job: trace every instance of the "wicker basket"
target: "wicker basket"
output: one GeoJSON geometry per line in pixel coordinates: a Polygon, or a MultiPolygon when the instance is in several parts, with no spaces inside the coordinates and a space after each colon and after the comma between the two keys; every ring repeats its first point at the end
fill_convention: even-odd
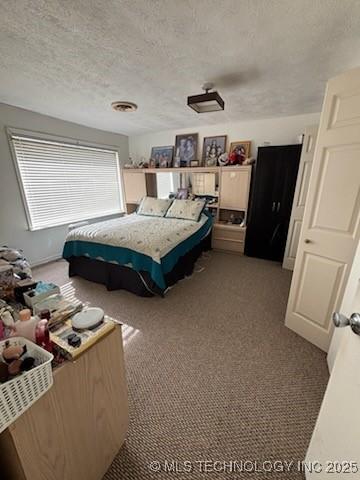
{"type": "Polygon", "coordinates": [[[0,358],[3,362],[2,354],[6,341],[13,345],[27,345],[27,355],[34,357],[39,365],[32,369],[0,385],[0,433],[8,427],[12,423],[35,402],[52,386],[53,382],[51,363],[53,359],[53,355],[43,349],[27,339],[20,337],[14,337],[0,342],[0,358]]]}

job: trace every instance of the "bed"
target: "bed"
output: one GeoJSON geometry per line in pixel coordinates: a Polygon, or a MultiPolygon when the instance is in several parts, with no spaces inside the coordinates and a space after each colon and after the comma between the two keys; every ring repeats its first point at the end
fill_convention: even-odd
{"type": "Polygon", "coordinates": [[[63,251],[63,258],[69,262],[69,276],[79,275],[86,279],[106,285],[108,290],[125,289],[138,295],[143,296],[164,295],[168,288],[173,285],[179,280],[192,273],[196,261],[202,252],[211,248],[211,239],[212,217],[206,213],[201,214],[199,221],[186,220],[177,218],[156,217],[141,215],[134,213],[123,217],[79,227],[69,232],[66,239],[63,251]]]}

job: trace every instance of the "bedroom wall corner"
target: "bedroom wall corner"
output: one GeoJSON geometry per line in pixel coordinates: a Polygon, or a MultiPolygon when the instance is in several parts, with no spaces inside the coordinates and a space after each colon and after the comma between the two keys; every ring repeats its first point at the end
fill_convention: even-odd
{"type": "Polygon", "coordinates": [[[252,156],[257,156],[257,148],[265,142],[270,142],[271,145],[281,145],[297,143],[298,136],[303,133],[306,126],[318,123],[320,118],[320,113],[307,114],[283,117],[277,117],[247,121],[243,121],[223,123],[204,126],[193,126],[185,129],[169,130],[140,135],[134,135],[129,137],[129,147],[130,155],[134,161],[138,161],[143,157],[148,160],[153,146],[157,146],[174,145],[176,135],[190,132],[199,133],[198,157],[199,159],[202,151],[203,138],[208,136],[227,135],[227,146],[229,147],[231,142],[241,140],[252,140],[252,145],[251,150],[252,156]]]}

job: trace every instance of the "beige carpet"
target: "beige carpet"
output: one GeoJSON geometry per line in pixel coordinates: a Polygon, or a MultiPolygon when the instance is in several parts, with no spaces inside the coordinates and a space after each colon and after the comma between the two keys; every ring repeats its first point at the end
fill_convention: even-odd
{"type": "MultiPolygon", "coordinates": [[[[35,272],[36,277],[62,284],[69,293],[73,290],[79,298],[104,308],[107,313],[120,319],[129,326],[125,328],[125,346],[131,421],[127,440],[103,479],[159,479],[174,477],[178,479],[276,479],[289,479],[305,478],[297,470],[297,465],[282,473],[262,461],[295,462],[304,458],[328,379],[325,354],[283,326],[291,274],[276,263],[212,252],[208,258],[202,258],[196,266],[206,268],[176,285],[165,298],[140,298],[123,291],[107,292],[105,287],[77,278],[67,278],[67,263],[60,261],[37,268],[35,272]],[[148,464],[158,461],[152,468],[161,468],[161,472],[152,472],[148,464]]],[[[276,469],[286,468],[285,463],[276,463],[276,469]]]]}

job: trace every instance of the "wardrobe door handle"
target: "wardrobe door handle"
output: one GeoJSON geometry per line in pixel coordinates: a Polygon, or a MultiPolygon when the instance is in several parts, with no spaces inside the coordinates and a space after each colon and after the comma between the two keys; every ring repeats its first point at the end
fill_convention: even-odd
{"type": "Polygon", "coordinates": [[[277,211],[278,213],[280,209],[280,205],[281,205],[279,201],[277,204],[277,211]]]}

